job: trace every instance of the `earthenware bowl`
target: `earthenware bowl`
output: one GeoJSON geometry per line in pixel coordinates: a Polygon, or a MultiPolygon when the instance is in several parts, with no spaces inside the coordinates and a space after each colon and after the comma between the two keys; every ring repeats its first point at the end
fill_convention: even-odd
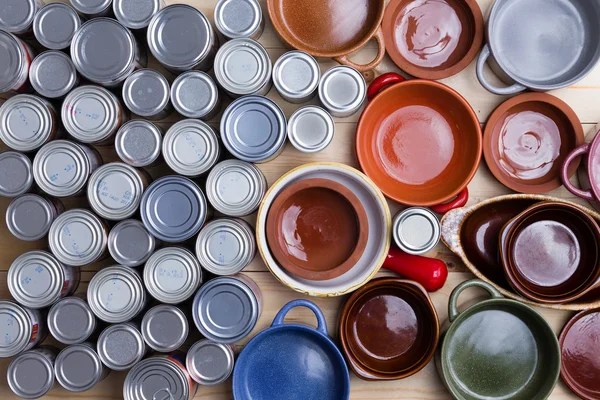
{"type": "Polygon", "coordinates": [[[345,186],[333,180],[318,178],[295,181],[281,191],[271,206],[267,215],[266,230],[267,240],[272,253],[281,266],[294,275],[308,280],[327,280],[340,276],[352,268],[364,253],[367,244],[368,224],[367,214],[359,198],[345,186]]]}
{"type": "Polygon", "coordinates": [[[392,380],[401,379],[415,374],[427,365],[433,356],[439,340],[440,329],[436,310],[426,290],[416,282],[394,278],[380,278],[372,281],[354,293],[346,302],[341,312],[339,320],[339,331],[341,346],[351,368],[359,378],[367,380],[392,380]]]}
{"type": "Polygon", "coordinates": [[[411,0],[391,0],[387,7],[382,24],[387,52],[398,67],[412,76],[424,79],[443,79],[456,74],[466,68],[475,58],[482,45],[484,28],[484,19],[476,0],[449,0],[433,1],[411,0]]]}
{"type": "Polygon", "coordinates": [[[586,200],[596,202],[600,201],[600,136],[598,133],[592,142],[583,145],[570,153],[563,164],[562,173],[563,182],[566,188],[572,193],[586,200]],[[590,185],[590,190],[584,190],[576,188],[569,180],[569,173],[573,165],[578,166],[579,157],[586,154],[586,160],[585,165],[587,172],[587,178],[590,185]]]}
{"type": "Polygon", "coordinates": [[[558,380],[561,365],[559,344],[553,330],[541,315],[532,308],[517,301],[506,299],[492,286],[480,280],[471,280],[459,284],[452,293],[449,300],[449,328],[445,333],[442,343],[436,356],[436,364],[439,375],[454,398],[461,400],[507,399],[516,400],[545,400],[551,394],[558,380]],[[458,309],[458,298],[464,290],[473,287],[478,287],[487,291],[492,298],[475,304],[460,313],[458,309]]]}
{"type": "MultiPolygon", "coordinates": [[[[584,142],[584,135],[580,120],[572,109],[562,100],[545,93],[527,93],[512,98],[503,103],[491,114],[484,130],[483,151],[486,162],[492,173],[499,181],[509,188],[518,192],[535,194],[548,192],[561,186],[561,171],[563,163],[569,153],[584,142]]],[[[579,158],[568,167],[567,173],[568,177],[573,176],[579,163],[579,158]]]]}

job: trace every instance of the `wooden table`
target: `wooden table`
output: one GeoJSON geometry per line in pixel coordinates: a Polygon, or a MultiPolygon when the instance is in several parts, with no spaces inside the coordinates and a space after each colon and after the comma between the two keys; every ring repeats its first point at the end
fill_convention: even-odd
{"type": "MultiPolygon", "coordinates": [[[[437,375],[434,367],[431,363],[424,370],[409,378],[399,381],[383,383],[370,383],[362,381],[351,374],[352,399],[368,399],[379,400],[388,399],[437,400],[450,398],[437,375]]],[[[312,161],[335,161],[358,167],[354,150],[354,136],[359,113],[351,117],[336,120],[336,134],[333,143],[322,153],[310,156],[299,153],[288,144],[283,154],[271,162],[259,165],[270,183],[292,168],[312,161]]],[[[551,93],[567,102],[576,112],[584,126],[588,142],[595,134],[595,125],[600,119],[600,108],[597,104],[600,97],[600,66],[577,85],[551,93]]],[[[289,301],[303,297],[275,280],[259,257],[244,271],[259,284],[264,296],[264,308],[258,324],[252,336],[269,326],[278,310],[289,301]]],[[[493,95],[480,86],[475,74],[475,62],[464,71],[442,82],[456,89],[471,103],[483,125],[494,108],[506,98],[493,95]]],[[[446,248],[440,244],[428,255],[445,260],[451,272],[445,287],[432,295],[441,321],[447,319],[447,303],[450,292],[459,283],[472,277],[461,262],[446,248]]],[[[7,271],[14,258],[26,251],[46,247],[45,241],[29,243],[18,241],[8,231],[2,216],[0,235],[0,298],[10,298],[6,283],[7,271]]],[[[71,393],[61,388],[55,388],[44,399],[122,399],[122,384],[126,374],[113,372],[106,379],[90,391],[79,394],[71,393]]],[[[481,166],[469,187],[472,204],[491,197],[511,193],[491,175],[483,161],[481,166]]],[[[321,307],[327,318],[330,335],[336,337],[336,324],[338,311],[345,298],[318,299],[310,298],[321,307]]],[[[274,31],[268,20],[260,42],[268,49],[273,62],[287,50],[274,31]]],[[[196,397],[208,400],[231,400],[231,380],[215,387],[200,387],[196,397]]],[[[558,333],[572,313],[539,309],[558,333]]],[[[213,10],[216,0],[166,0],[167,3],[187,3],[200,9],[212,20],[213,10]]],[[[84,292],[91,277],[99,268],[115,263],[111,259],[83,268],[82,279],[78,292],[84,292]]],[[[16,399],[6,384],[6,370],[10,360],[0,360],[0,399],[16,399]]],[[[299,321],[314,325],[314,318],[309,311],[295,310],[288,315],[288,321],[299,321]]],[[[559,382],[551,398],[555,400],[577,399],[566,386],[559,382]]],[[[283,108],[288,118],[298,106],[287,103],[281,99],[273,88],[269,94],[283,108]]],[[[374,43],[370,43],[353,58],[360,61],[374,57],[376,49],[374,43]]],[[[398,70],[387,56],[383,63],[377,70],[377,74],[398,70]]],[[[550,194],[566,199],[583,202],[561,187],[550,194]]],[[[87,201],[83,198],[65,200],[67,209],[85,206],[87,201]]],[[[171,173],[165,165],[148,170],[154,178],[171,173]]],[[[105,162],[117,160],[114,149],[100,149],[105,162]]],[[[159,124],[165,129],[181,118],[174,114],[159,124]]],[[[478,0],[484,14],[488,13],[494,0],[478,0]]],[[[333,60],[320,60],[322,72],[337,64],[333,60]]],[[[463,303],[472,300],[483,293],[475,291],[464,295],[463,303]]],[[[10,200],[0,197],[0,209],[3,216],[10,200]]],[[[189,339],[187,346],[200,338],[196,331],[189,339]]],[[[391,212],[395,212],[401,207],[390,201],[391,212]]],[[[267,19],[265,0],[260,0],[267,19]]],[[[153,59],[150,66],[161,69],[153,59]]],[[[255,215],[247,219],[254,224],[255,215]]],[[[390,275],[382,271],[379,275],[390,275]]],[[[217,127],[218,118],[214,122],[217,127]]]]}

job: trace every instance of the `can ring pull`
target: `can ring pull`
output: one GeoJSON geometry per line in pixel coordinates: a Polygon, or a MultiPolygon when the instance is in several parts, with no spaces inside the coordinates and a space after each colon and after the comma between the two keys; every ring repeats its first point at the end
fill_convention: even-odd
{"type": "Polygon", "coordinates": [[[168,387],[160,389],[154,393],[152,400],[175,400],[174,396],[173,395],[168,387]],[[158,399],[157,395],[162,392],[165,392],[167,395],[167,397],[159,398],[158,399]]]}

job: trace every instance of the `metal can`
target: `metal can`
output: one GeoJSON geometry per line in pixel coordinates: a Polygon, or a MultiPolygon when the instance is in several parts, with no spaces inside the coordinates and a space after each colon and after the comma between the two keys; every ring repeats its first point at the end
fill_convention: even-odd
{"type": "Polygon", "coordinates": [[[147,36],[148,47],[156,59],[169,70],[176,73],[182,72],[192,69],[207,71],[212,68],[215,54],[218,47],[218,39],[208,19],[202,12],[191,6],[182,4],[173,4],[164,8],[153,17],[148,27],[147,36]]]}
{"type": "Polygon", "coordinates": [[[279,155],[283,150],[285,144],[287,127],[285,114],[277,104],[268,98],[260,96],[245,96],[232,102],[225,111],[221,120],[221,137],[226,149],[235,157],[246,162],[258,163],[270,161],[279,155]]]}
{"type": "Polygon", "coordinates": [[[151,234],[162,241],[173,243],[186,241],[198,233],[208,216],[208,208],[205,196],[199,186],[189,179],[181,176],[164,176],[151,184],[143,195],[140,211],[143,223],[151,234]]]}
{"type": "Polygon", "coordinates": [[[193,303],[193,317],[196,326],[205,338],[221,343],[230,344],[237,342],[248,336],[255,326],[261,314],[262,300],[258,286],[249,278],[242,275],[234,277],[219,277],[212,280],[203,285],[195,296],[193,303]]]}
{"type": "Polygon", "coordinates": [[[394,217],[393,224],[393,233],[394,241],[401,250],[409,254],[416,255],[422,255],[430,251],[439,243],[441,235],[441,228],[440,223],[436,215],[428,209],[419,207],[412,207],[400,212],[394,217]]]}
{"type": "Polygon", "coordinates": [[[292,103],[303,103],[307,102],[313,98],[318,90],[321,75],[318,62],[310,55],[301,51],[291,51],[282,55],[275,63],[273,70],[273,80],[275,88],[281,97],[286,101],[292,103]]]}
{"type": "Polygon", "coordinates": [[[173,83],[171,90],[171,98],[175,109],[182,115],[188,118],[197,118],[205,120],[209,120],[215,117],[220,110],[220,99],[217,85],[209,75],[201,71],[194,70],[185,72],[177,77],[173,83]]]}
{"type": "Polygon", "coordinates": [[[33,182],[33,169],[32,164],[29,158],[23,154],[15,151],[5,151],[0,153],[0,169],[3,173],[0,174],[0,196],[12,198],[17,197],[27,192],[32,188],[33,182]]]}
{"type": "Polygon", "coordinates": [[[111,325],[104,329],[98,338],[97,347],[98,354],[103,364],[111,370],[122,371],[130,369],[136,364],[141,361],[147,352],[147,348],[142,335],[136,325],[132,323],[121,323],[119,324],[111,325]]]}
{"type": "Polygon", "coordinates": [[[216,275],[234,275],[238,273],[251,263],[254,258],[256,251],[256,242],[253,230],[244,220],[238,219],[233,219],[224,218],[214,220],[204,226],[198,236],[196,244],[196,255],[202,266],[208,271],[216,275]]]}
{"type": "Polygon", "coordinates": [[[55,197],[68,197],[80,194],[84,192],[88,178],[102,163],[100,156],[96,151],[89,147],[65,140],[54,140],[41,148],[36,155],[33,164],[33,174],[35,181],[39,188],[48,194],[55,197]]]}
{"type": "Polygon", "coordinates": [[[170,99],[170,86],[168,80],[159,72],[152,69],[145,68],[132,73],[125,81],[122,92],[123,99],[128,109],[133,113],[142,117],[153,120],[158,120],[166,118],[172,111],[170,99]]]}
{"type": "Polygon", "coordinates": [[[51,226],[48,237],[49,247],[58,260],[67,265],[77,267],[85,266],[101,259],[105,254],[107,243],[108,230],[105,224],[95,215],[89,211],[82,209],[73,209],[65,212],[56,218],[51,226]]]}
{"type": "Polygon", "coordinates": [[[43,7],[44,4],[42,0],[2,0],[0,8],[0,29],[10,33],[28,38],[31,37],[33,21],[38,10],[43,7]]]}
{"type": "Polygon", "coordinates": [[[146,263],[154,251],[156,246],[156,239],[150,234],[142,223],[137,220],[130,219],[119,222],[112,228],[108,237],[108,247],[111,257],[120,265],[128,267],[136,267],[146,263]]]}
{"type": "Polygon", "coordinates": [[[201,385],[206,386],[214,386],[222,383],[228,379],[233,371],[235,359],[235,354],[231,345],[217,343],[207,339],[204,339],[197,342],[189,349],[186,359],[186,366],[189,373],[192,378],[201,385]]]}
{"type": "Polygon", "coordinates": [[[147,311],[142,320],[141,327],[142,336],[149,347],[158,352],[166,353],[174,351],[180,348],[184,343],[188,336],[189,330],[189,325],[185,314],[178,308],[172,305],[161,304],[154,307],[147,311]]]}
{"type": "Polygon", "coordinates": [[[168,247],[156,251],[148,260],[145,265],[143,275],[145,286],[152,297],[163,303],[172,304],[179,304],[193,296],[201,285],[203,280],[201,265],[191,252],[183,248],[177,247],[168,247]]]}
{"type": "Polygon", "coordinates": [[[0,342],[0,358],[5,358],[12,357],[24,351],[27,351],[43,341],[47,334],[45,322],[39,310],[27,308],[9,300],[0,300],[0,336],[2,339],[0,342]]]}
{"type": "Polygon", "coordinates": [[[147,28],[152,18],[158,11],[166,6],[164,0],[113,0],[113,11],[116,18],[126,27],[133,30],[139,30],[147,28]]]}
{"type": "Polygon", "coordinates": [[[35,37],[39,43],[47,49],[56,50],[64,50],[69,48],[72,39],[75,33],[81,26],[82,20],[77,11],[67,4],[61,3],[49,3],[40,9],[33,22],[33,29],[35,37]]]}
{"type": "Polygon", "coordinates": [[[52,336],[59,342],[68,345],[83,343],[91,337],[95,333],[97,326],[97,322],[96,318],[87,302],[79,297],[72,296],[63,298],[57,302],[50,308],[47,319],[48,323],[48,328],[52,336]]]}
{"type": "Polygon", "coordinates": [[[40,347],[23,353],[18,356],[9,364],[7,372],[7,381],[10,388],[15,395],[21,398],[28,399],[36,399],[41,397],[48,393],[56,384],[54,372],[54,363],[59,350],[50,346],[42,346],[40,347]]]}
{"type": "Polygon", "coordinates": [[[335,124],[332,116],[325,110],[316,106],[305,106],[295,111],[290,118],[288,124],[288,137],[293,146],[298,150],[304,153],[316,153],[322,151],[330,144],[334,137],[335,129],[335,124]]]}
{"type": "Polygon", "coordinates": [[[52,223],[57,216],[64,211],[64,207],[58,198],[50,200],[35,194],[25,194],[14,199],[9,205],[6,212],[6,224],[9,231],[17,238],[24,241],[34,241],[42,239],[47,235],[52,223]]]}
{"type": "Polygon", "coordinates": [[[115,148],[118,155],[123,162],[134,167],[146,167],[155,165],[158,161],[161,154],[163,135],[162,129],[156,125],[148,121],[142,120],[132,120],[122,125],[117,133],[115,141],[115,148]]]}
{"type": "Polygon", "coordinates": [[[81,14],[82,14],[89,18],[93,18],[111,16],[112,14],[112,10],[111,5],[113,0],[70,0],[71,5],[81,14]]]}
{"type": "Polygon", "coordinates": [[[91,343],[85,342],[86,343],[71,345],[63,349],[56,358],[54,368],[56,378],[60,385],[65,389],[72,392],[83,392],[89,390],[106,377],[110,371],[103,364],[95,348],[91,343]]]}
{"type": "Polygon", "coordinates": [[[264,30],[265,23],[259,2],[255,0],[219,0],[216,5],[214,11],[214,21],[216,26],[219,31],[226,39],[247,38],[258,40],[261,36],[264,30]]]}
{"type": "Polygon", "coordinates": [[[224,44],[219,50],[215,58],[214,71],[217,82],[230,97],[235,98],[247,95],[266,95],[269,91],[271,87],[272,62],[266,49],[259,43],[251,39],[241,38],[234,39],[224,44]]]}
{"type": "Polygon", "coordinates": [[[336,66],[325,72],[322,77],[319,86],[319,96],[321,102],[331,115],[335,117],[342,118],[350,116],[356,113],[362,106],[366,98],[366,93],[367,89],[365,80],[361,74],[353,68],[346,66],[336,66]]]}
{"type": "MultiPolygon", "coordinates": [[[[60,51],[50,50],[39,54],[32,62],[29,74],[31,84],[37,93],[47,98],[55,99],[64,97],[79,84],[79,76],[75,67],[69,56],[60,51]]],[[[62,5],[62,3],[50,3],[53,4],[62,5]]]]}
{"type": "Polygon", "coordinates": [[[13,94],[31,92],[32,90],[28,80],[30,65],[35,55],[32,49],[23,41],[10,33],[0,30],[0,93],[8,93],[13,94]]]}

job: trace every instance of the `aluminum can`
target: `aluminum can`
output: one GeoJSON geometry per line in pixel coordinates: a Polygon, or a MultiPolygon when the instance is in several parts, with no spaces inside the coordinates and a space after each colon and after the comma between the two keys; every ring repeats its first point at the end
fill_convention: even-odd
{"type": "Polygon", "coordinates": [[[23,154],[15,151],[5,151],[0,153],[0,169],[3,173],[0,176],[0,196],[12,198],[17,197],[27,192],[32,188],[33,182],[33,169],[32,164],[29,158],[23,154]]]}
{"type": "Polygon", "coordinates": [[[147,352],[147,347],[141,334],[138,327],[132,323],[122,323],[109,326],[103,330],[98,339],[97,346],[98,354],[104,365],[111,370],[122,371],[130,369],[136,364],[141,361],[147,352]]]}
{"type": "Polygon", "coordinates": [[[366,93],[367,89],[365,80],[359,72],[352,68],[347,66],[336,66],[325,72],[322,77],[319,86],[319,97],[321,102],[331,115],[335,117],[342,118],[348,117],[356,113],[362,106],[366,98],[366,93]]]}
{"type": "Polygon", "coordinates": [[[24,241],[36,241],[46,237],[54,219],[64,211],[64,207],[59,199],[48,199],[35,194],[25,194],[14,199],[9,205],[6,212],[6,222],[8,230],[17,238],[24,241]]]}
{"type": "Polygon", "coordinates": [[[219,0],[216,5],[214,11],[214,21],[216,26],[219,31],[226,39],[247,38],[258,40],[261,36],[264,30],[265,23],[259,2],[255,0],[219,0]]]}
{"type": "Polygon", "coordinates": [[[70,0],[71,6],[81,14],[89,18],[107,17],[112,15],[112,0],[70,0]]]}
{"type": "Polygon", "coordinates": [[[44,4],[42,0],[2,0],[0,3],[0,29],[22,37],[28,38],[32,38],[32,28],[34,19],[38,10],[42,8],[44,4]]]}
{"type": "Polygon", "coordinates": [[[422,255],[432,250],[439,243],[441,235],[441,225],[436,215],[428,209],[419,207],[411,207],[400,212],[394,217],[393,224],[393,233],[394,241],[401,250],[409,254],[416,255],[422,255]]]}
{"type": "Polygon", "coordinates": [[[45,338],[47,334],[47,330],[45,321],[39,310],[27,308],[9,300],[0,300],[0,335],[3,339],[0,342],[0,358],[5,358],[12,357],[22,352],[30,349],[42,342],[45,338]]]}
{"type": "Polygon", "coordinates": [[[21,398],[28,399],[36,399],[43,396],[56,386],[54,371],[54,363],[59,350],[50,346],[42,346],[37,348],[23,353],[18,356],[9,364],[7,374],[7,381],[10,388],[15,395],[21,398]]]}
{"type": "Polygon", "coordinates": [[[170,86],[168,80],[160,72],[150,69],[145,68],[132,73],[124,82],[122,94],[125,104],[130,111],[135,114],[148,119],[155,120],[163,119],[170,115],[172,111],[170,99],[170,86]]]}
{"type": "MultiPolygon", "coordinates": [[[[79,82],[79,76],[76,69],[69,56],[60,51],[50,50],[39,54],[32,62],[29,74],[31,84],[35,91],[46,98],[53,99],[63,98],[77,86],[79,82]]],[[[60,3],[51,3],[54,4],[62,4],[60,3]]]]}
{"type": "Polygon", "coordinates": [[[228,379],[233,371],[235,360],[235,355],[233,346],[214,342],[208,339],[204,339],[197,342],[189,349],[186,359],[186,366],[189,373],[192,378],[201,385],[206,386],[214,386],[222,383],[228,379]]]}
{"type": "Polygon", "coordinates": [[[171,98],[175,109],[183,116],[189,118],[198,118],[206,121],[215,118],[220,111],[221,101],[217,86],[213,79],[207,74],[201,71],[194,70],[185,72],[177,77],[173,83],[171,90],[171,98]]]}
{"type": "Polygon", "coordinates": [[[335,124],[332,116],[325,110],[316,106],[305,106],[295,111],[289,119],[287,132],[289,140],[296,149],[304,153],[316,153],[324,150],[330,144],[334,137],[335,131],[335,124]]]}
{"type": "Polygon", "coordinates": [[[92,388],[109,374],[110,370],[104,367],[94,345],[88,342],[84,342],[86,343],[71,345],[65,348],[59,353],[55,361],[54,370],[56,378],[60,385],[65,389],[72,392],[83,392],[92,388]]]}
{"type": "Polygon", "coordinates": [[[33,22],[33,29],[35,37],[40,44],[46,48],[52,50],[65,50],[69,48],[73,37],[82,24],[82,19],[74,8],[64,3],[49,3],[39,10],[33,22]]]}
{"type": "Polygon", "coordinates": [[[136,167],[147,167],[156,165],[159,161],[162,149],[163,132],[161,128],[151,122],[143,120],[132,120],[122,125],[117,134],[115,140],[115,149],[120,159],[127,164],[136,167]]]}
{"type": "Polygon", "coordinates": [[[113,0],[113,12],[118,21],[126,27],[133,30],[141,30],[147,28],[152,18],[158,11],[166,6],[165,1],[163,0],[113,0]]]}
{"type": "Polygon", "coordinates": [[[98,325],[96,318],[88,304],[84,299],[74,296],[62,298],[50,308],[47,319],[48,323],[48,328],[52,336],[59,342],[68,345],[83,343],[94,335],[98,325]]]}
{"type": "Polygon", "coordinates": [[[141,222],[137,220],[129,219],[120,222],[112,228],[108,237],[108,247],[111,257],[120,265],[128,267],[136,267],[145,263],[154,252],[156,245],[156,239],[152,236],[141,222]]]}
{"type": "Polygon", "coordinates": [[[172,305],[161,304],[154,307],[147,311],[142,320],[141,327],[141,333],[147,345],[157,352],[166,353],[174,351],[180,348],[188,337],[189,327],[188,321],[183,311],[172,305]]]}
{"type": "Polygon", "coordinates": [[[307,102],[313,98],[318,90],[321,75],[318,62],[309,54],[299,51],[291,51],[282,55],[275,63],[273,70],[273,79],[274,85],[278,93],[285,101],[298,104],[307,102]]]}
{"type": "Polygon", "coordinates": [[[30,46],[20,39],[10,33],[0,30],[0,93],[7,93],[12,95],[20,93],[27,93],[33,91],[29,82],[29,71],[31,63],[35,55],[30,46]]]}

